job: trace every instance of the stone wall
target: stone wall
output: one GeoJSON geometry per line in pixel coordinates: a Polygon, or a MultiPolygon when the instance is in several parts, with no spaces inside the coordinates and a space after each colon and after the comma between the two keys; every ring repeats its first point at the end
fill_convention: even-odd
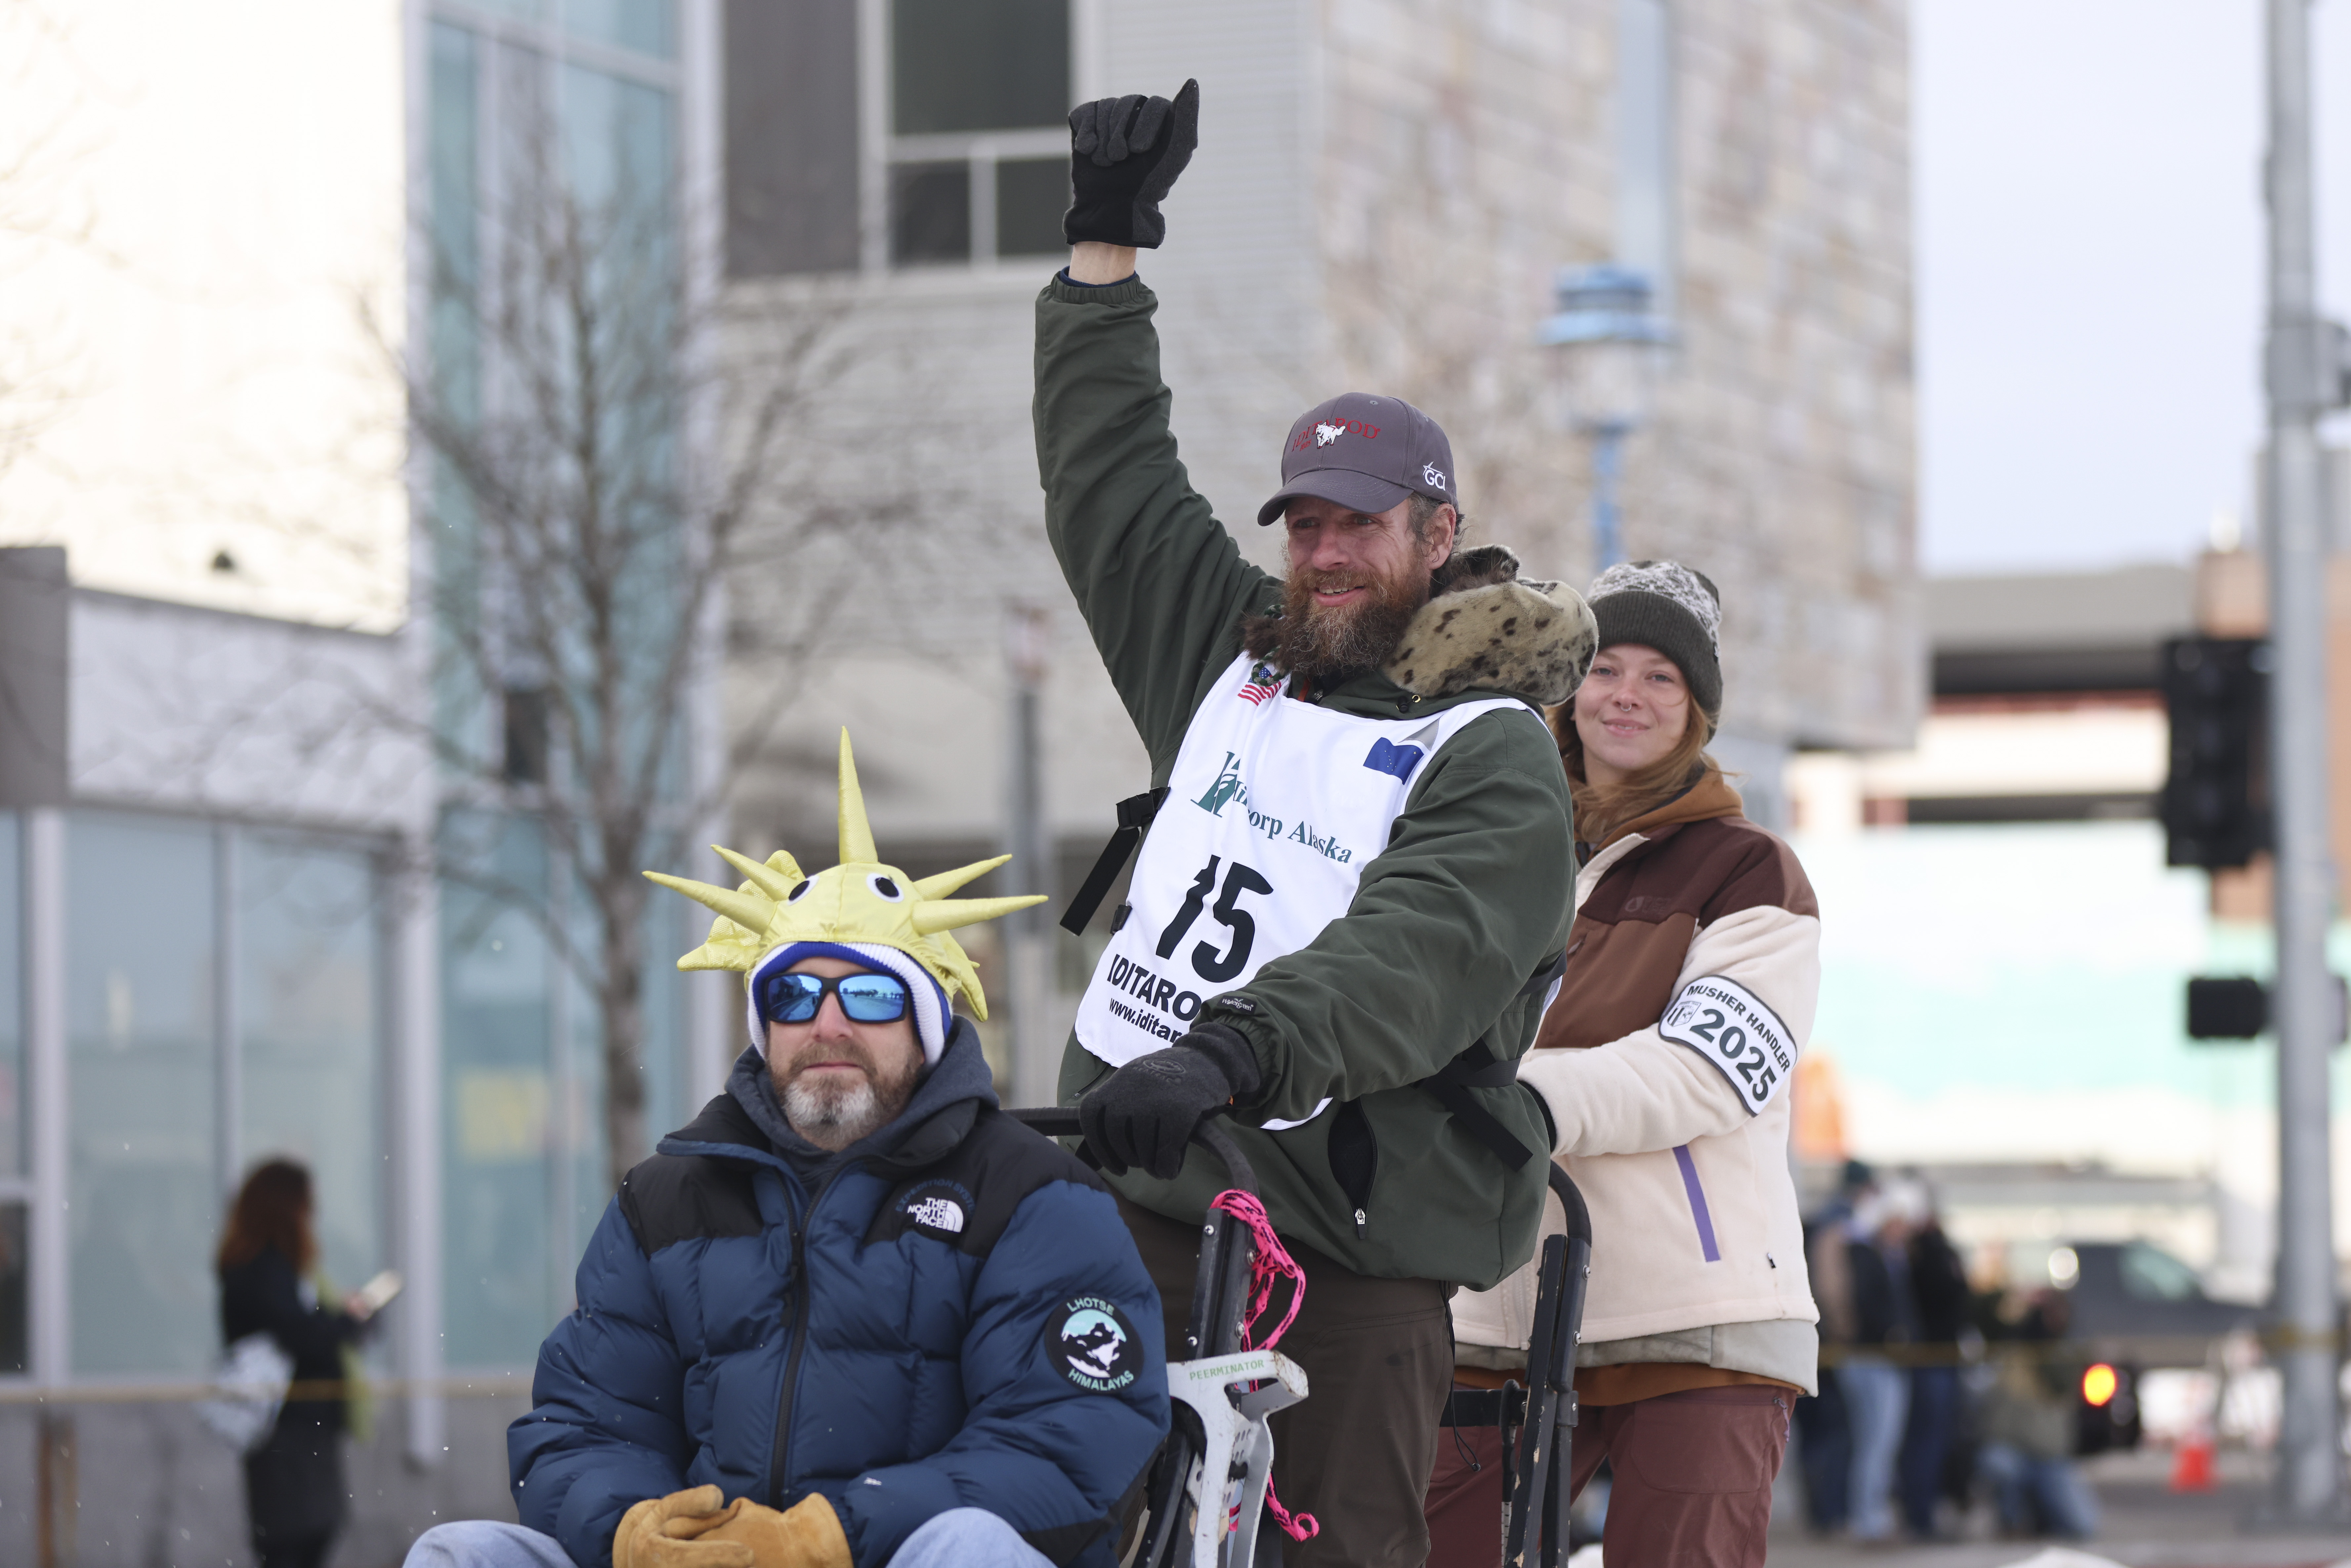
{"type": "MultiPolygon", "coordinates": [[[[1925,685],[1916,594],[1907,12],[1896,0],[1681,0],[1677,24],[1678,347],[1652,425],[1630,441],[1624,502],[1628,554],[1680,557],[1708,572],[1723,591],[1728,729],[1770,743],[1876,747],[1907,741],[1925,685]]],[[[1330,348],[1340,375],[1422,402],[1452,434],[1467,510],[1489,537],[1515,544],[1538,570],[1581,582],[1590,575],[1590,478],[1585,444],[1562,432],[1534,326],[1549,311],[1552,269],[1613,258],[1615,5],[1610,0],[1432,8],[1393,0],[1341,0],[1325,33],[1328,116],[1321,188],[1330,348]]]]}

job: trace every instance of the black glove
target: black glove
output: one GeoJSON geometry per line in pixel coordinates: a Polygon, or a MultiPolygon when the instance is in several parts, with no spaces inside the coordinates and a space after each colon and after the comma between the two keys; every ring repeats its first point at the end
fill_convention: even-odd
{"type": "Polygon", "coordinates": [[[1159,1180],[1172,1180],[1180,1172],[1192,1134],[1204,1118],[1238,1095],[1253,1094],[1259,1083],[1259,1071],[1248,1040],[1228,1026],[1208,1023],[1185,1035],[1170,1047],[1128,1062],[1078,1102],[1083,1138],[1111,1175],[1120,1175],[1136,1166],[1159,1180]]]}
{"type": "Polygon", "coordinates": [[[1155,249],[1166,235],[1159,205],[1197,147],[1197,80],[1187,79],[1173,99],[1132,95],[1087,102],[1071,110],[1073,203],[1063,219],[1064,238],[1072,245],[1088,241],[1155,249]]]}

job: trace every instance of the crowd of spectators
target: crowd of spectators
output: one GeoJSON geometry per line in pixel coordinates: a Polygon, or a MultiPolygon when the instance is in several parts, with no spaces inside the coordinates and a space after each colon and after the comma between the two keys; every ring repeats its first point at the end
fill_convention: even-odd
{"type": "Polygon", "coordinates": [[[1819,1396],[1798,1401],[1795,1418],[1806,1519],[1815,1532],[1868,1542],[1950,1539],[1980,1500],[1989,1502],[2002,1535],[2087,1539],[2097,1531],[2096,1501],[2074,1464],[2079,1357],[2069,1346],[2070,1311],[2064,1291],[2010,1289],[1997,1280],[1973,1283],[1922,1182],[1881,1178],[1857,1160],[1845,1165],[1836,1194],[1806,1220],[1806,1249],[1821,1316],[1822,1375],[1819,1396]]]}

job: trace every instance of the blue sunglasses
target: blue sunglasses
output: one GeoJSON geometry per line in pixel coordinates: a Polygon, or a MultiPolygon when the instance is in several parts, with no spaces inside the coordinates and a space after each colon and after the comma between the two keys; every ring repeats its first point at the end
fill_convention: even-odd
{"type": "Polygon", "coordinates": [[[906,985],[895,977],[878,973],[856,973],[834,978],[803,973],[776,972],[760,978],[755,991],[759,1015],[764,1021],[794,1024],[807,1023],[816,1017],[827,994],[835,995],[846,1018],[860,1023],[887,1023],[905,1018],[912,1001],[906,985]]]}

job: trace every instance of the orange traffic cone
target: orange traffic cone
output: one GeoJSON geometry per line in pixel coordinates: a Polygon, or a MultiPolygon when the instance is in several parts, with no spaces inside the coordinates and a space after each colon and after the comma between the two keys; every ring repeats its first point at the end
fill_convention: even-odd
{"type": "Polygon", "coordinates": [[[2213,1442],[2210,1430],[2199,1426],[2192,1430],[2177,1444],[2173,1464],[2168,1480],[2168,1490],[2174,1493],[2210,1491],[2216,1487],[2213,1442]]]}

